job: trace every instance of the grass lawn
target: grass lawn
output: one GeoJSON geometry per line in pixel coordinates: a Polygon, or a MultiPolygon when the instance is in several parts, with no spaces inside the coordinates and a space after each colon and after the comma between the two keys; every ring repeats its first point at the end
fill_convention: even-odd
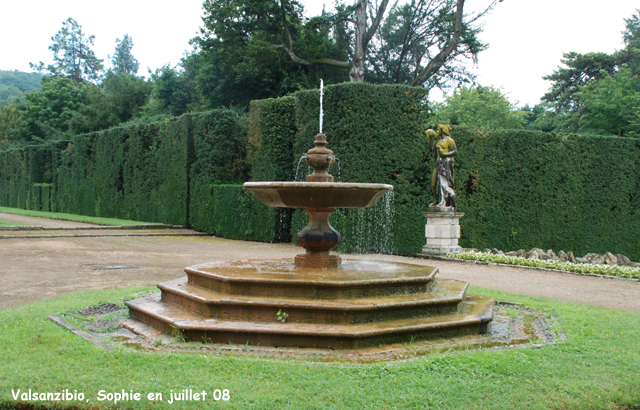
{"type": "Polygon", "coordinates": [[[0,227],[3,226],[18,226],[15,224],[3,221],[0,221],[0,227]]]}
{"type": "Polygon", "coordinates": [[[67,295],[0,312],[0,408],[15,408],[11,390],[40,392],[73,391],[83,392],[89,402],[80,403],[79,408],[182,408],[333,409],[338,408],[369,409],[546,409],[619,409],[640,408],[640,314],[610,309],[511,294],[472,286],[471,292],[525,304],[529,307],[554,310],[568,338],[565,342],[536,349],[489,350],[436,353],[410,361],[368,364],[322,364],[299,361],[284,361],[238,357],[223,357],[194,353],[152,353],[147,351],[117,348],[108,353],[48,320],[48,315],[119,299],[150,288],[95,291],[67,295]],[[100,391],[119,392],[123,390],[142,393],[141,400],[118,403],[97,400],[100,391]],[[209,392],[206,403],[191,401],[168,403],[170,391],[180,392],[184,389],[209,392]],[[229,391],[230,400],[216,402],[210,398],[216,389],[229,391]],[[147,393],[162,392],[164,403],[148,402],[147,393]]]}
{"type": "Polygon", "coordinates": [[[0,207],[0,213],[7,213],[25,216],[41,217],[60,220],[64,220],[102,225],[117,226],[130,225],[149,225],[154,223],[109,218],[95,217],[80,215],[61,213],[39,211],[27,210],[16,208],[0,207]]]}

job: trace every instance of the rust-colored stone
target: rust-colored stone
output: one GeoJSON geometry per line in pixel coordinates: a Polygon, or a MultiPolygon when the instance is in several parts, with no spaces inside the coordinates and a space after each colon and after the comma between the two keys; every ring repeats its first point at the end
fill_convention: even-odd
{"type": "Polygon", "coordinates": [[[161,300],[142,299],[126,302],[132,317],[168,333],[179,331],[188,340],[217,343],[258,344],[265,346],[344,348],[352,349],[399,342],[484,333],[492,316],[493,298],[466,296],[467,282],[434,281],[437,268],[384,262],[368,263],[349,262],[341,265],[341,257],[329,253],[341,240],[341,235],[330,225],[329,218],[336,207],[363,208],[375,205],[386,192],[393,190],[392,185],[335,183],[327,171],[335,159],[332,151],[326,148],[326,136],[318,134],[305,159],[314,170],[305,182],[254,182],[245,184],[265,205],[281,207],[302,207],[309,216],[309,224],[296,235],[297,242],[307,253],[296,256],[294,264],[277,261],[247,261],[225,262],[185,268],[188,278],[160,284],[161,300]]]}
{"type": "Polygon", "coordinates": [[[160,284],[161,298],[154,300],[141,299],[127,302],[131,316],[169,334],[179,331],[189,340],[217,343],[232,343],[306,347],[359,348],[412,340],[423,340],[484,332],[492,314],[493,299],[466,295],[467,283],[453,280],[434,280],[437,269],[424,266],[385,262],[349,261],[334,269],[305,268],[293,266],[290,261],[261,260],[253,261],[219,262],[187,268],[189,279],[178,279],[160,284]]]}
{"type": "Polygon", "coordinates": [[[328,170],[335,161],[335,157],[332,150],[326,148],[327,143],[326,136],[321,133],[316,135],[314,143],[315,147],[307,151],[307,155],[304,161],[315,171],[306,177],[306,182],[334,182],[334,177],[328,173],[328,170]]]}

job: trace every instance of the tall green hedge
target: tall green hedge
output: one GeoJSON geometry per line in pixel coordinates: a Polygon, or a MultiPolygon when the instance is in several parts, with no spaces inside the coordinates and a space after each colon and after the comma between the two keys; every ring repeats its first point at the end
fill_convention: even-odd
{"type": "MultiPolygon", "coordinates": [[[[461,246],[478,248],[495,247],[506,250],[535,247],[571,250],[578,254],[612,251],[640,260],[640,187],[640,140],[581,135],[563,136],[548,133],[517,130],[479,131],[457,126],[452,133],[460,150],[456,162],[456,186],[459,210],[467,215],[461,220],[462,231],[461,246]]],[[[421,214],[432,200],[429,186],[433,165],[423,127],[427,119],[424,113],[422,90],[399,86],[373,86],[365,84],[341,84],[326,88],[324,99],[324,130],[331,148],[340,159],[341,170],[333,169],[331,173],[346,182],[378,182],[394,184],[395,190],[393,204],[388,210],[383,203],[369,210],[337,210],[332,216],[332,225],[343,234],[344,240],[339,249],[345,251],[411,254],[419,252],[425,241],[423,227],[426,220],[421,214]]],[[[295,102],[295,132],[290,163],[270,161],[265,168],[273,175],[293,174],[301,156],[310,148],[319,125],[319,91],[304,91],[282,99],[262,101],[252,105],[253,115],[263,120],[267,132],[273,128],[282,135],[292,134],[293,122],[291,105],[295,102]]],[[[274,147],[259,147],[266,152],[288,152],[289,145],[271,137],[261,141],[274,147]]],[[[308,217],[298,209],[292,217],[292,235],[303,227],[308,217]]],[[[259,126],[249,135],[259,135],[263,130],[259,126]]]]}
{"type": "MultiPolygon", "coordinates": [[[[231,238],[270,241],[287,241],[307,223],[305,212],[267,208],[239,186],[243,181],[294,180],[301,156],[312,147],[319,123],[319,91],[301,91],[287,97],[252,102],[247,122],[231,110],[216,110],[153,123],[111,129],[45,145],[0,152],[0,205],[142,220],[178,224],[190,224],[196,229],[231,238]]],[[[457,127],[451,132],[459,148],[455,171],[459,210],[463,213],[461,246],[510,250],[535,247],[570,250],[579,253],[613,251],[640,261],[640,140],[612,137],[565,135],[517,130],[486,131],[457,127]]],[[[424,132],[425,116],[425,90],[403,86],[376,86],[365,84],[342,84],[326,87],[324,98],[324,133],[341,164],[330,171],[342,182],[392,183],[395,194],[369,210],[337,209],[330,221],[345,237],[339,249],[346,252],[418,253],[425,242],[423,212],[431,201],[430,180],[433,164],[424,132]]],[[[300,180],[308,168],[302,164],[300,180]]]]}
{"type": "Polygon", "coordinates": [[[570,250],[578,254],[613,251],[640,260],[640,140],[612,137],[571,135],[562,137],[551,133],[511,130],[484,132],[457,127],[452,133],[460,152],[456,160],[456,185],[459,209],[466,214],[461,221],[462,231],[461,245],[469,247],[512,250],[535,247],[570,250]]]}
{"type": "MultiPolygon", "coordinates": [[[[298,132],[296,117],[297,100],[293,95],[276,99],[269,99],[251,102],[250,119],[248,134],[248,162],[250,166],[251,181],[291,181],[295,178],[296,166],[293,159],[296,154],[293,149],[293,145],[298,132]]],[[[278,242],[287,242],[291,240],[291,221],[293,210],[279,207],[276,211],[273,227],[274,233],[274,240],[278,242]]]]}
{"type": "MultiPolygon", "coordinates": [[[[423,129],[425,118],[425,89],[394,85],[376,86],[360,83],[327,86],[324,95],[323,133],[327,136],[328,146],[338,157],[340,163],[332,168],[331,173],[342,182],[384,183],[393,185],[395,190],[392,198],[387,198],[374,208],[365,210],[347,209],[337,210],[331,217],[331,224],[343,234],[343,241],[338,249],[347,252],[377,252],[407,254],[414,254],[420,251],[425,242],[423,225],[426,221],[422,214],[428,199],[429,170],[425,160],[428,155],[428,144],[423,129]]],[[[313,147],[313,140],[319,129],[319,91],[314,91],[296,92],[298,133],[293,146],[294,163],[298,161],[298,157],[313,147]]],[[[293,234],[303,227],[307,219],[303,212],[299,209],[293,217],[292,230],[293,234]]]]}
{"type": "MultiPolygon", "coordinates": [[[[216,110],[205,113],[192,115],[192,141],[193,145],[190,164],[189,185],[190,189],[189,198],[189,221],[191,225],[195,229],[214,234],[221,235],[216,226],[216,222],[211,220],[214,210],[213,206],[220,201],[212,196],[212,186],[224,184],[242,184],[247,178],[247,167],[245,159],[245,154],[247,134],[246,127],[231,110],[216,110]]],[[[236,195],[235,190],[232,195],[236,195]]]]}
{"type": "Polygon", "coordinates": [[[174,119],[141,125],[117,128],[74,137],[72,142],[62,156],[58,170],[56,185],[57,211],[89,215],[184,225],[188,224],[187,205],[188,201],[187,176],[189,154],[188,149],[191,129],[190,116],[183,116],[174,119]]]}
{"type": "Polygon", "coordinates": [[[7,206],[29,209],[38,209],[42,208],[41,195],[41,189],[33,184],[51,183],[54,175],[52,158],[64,141],[37,146],[32,146],[0,152],[0,204],[7,206]]]}
{"type": "Polygon", "coordinates": [[[233,239],[274,242],[275,238],[274,222],[277,217],[277,210],[263,205],[252,192],[243,189],[242,185],[220,185],[210,184],[199,186],[200,206],[198,210],[199,217],[194,228],[218,236],[233,239]]]}

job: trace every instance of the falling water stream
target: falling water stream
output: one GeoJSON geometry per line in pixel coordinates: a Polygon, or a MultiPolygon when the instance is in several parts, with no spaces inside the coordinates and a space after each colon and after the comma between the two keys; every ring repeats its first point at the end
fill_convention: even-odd
{"type": "Polygon", "coordinates": [[[354,231],[352,234],[354,239],[353,251],[357,253],[375,253],[392,254],[394,249],[393,244],[393,228],[394,210],[393,206],[394,192],[387,192],[378,204],[371,208],[359,209],[353,210],[356,217],[354,231]]]}

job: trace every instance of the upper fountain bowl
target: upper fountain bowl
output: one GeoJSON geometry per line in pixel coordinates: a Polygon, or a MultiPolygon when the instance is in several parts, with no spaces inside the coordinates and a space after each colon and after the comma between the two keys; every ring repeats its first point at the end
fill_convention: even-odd
{"type": "Polygon", "coordinates": [[[374,206],[386,192],[393,191],[393,186],[386,184],[354,183],[319,182],[246,182],[244,187],[254,192],[265,205],[276,207],[297,208],[366,208],[374,206]]]}

